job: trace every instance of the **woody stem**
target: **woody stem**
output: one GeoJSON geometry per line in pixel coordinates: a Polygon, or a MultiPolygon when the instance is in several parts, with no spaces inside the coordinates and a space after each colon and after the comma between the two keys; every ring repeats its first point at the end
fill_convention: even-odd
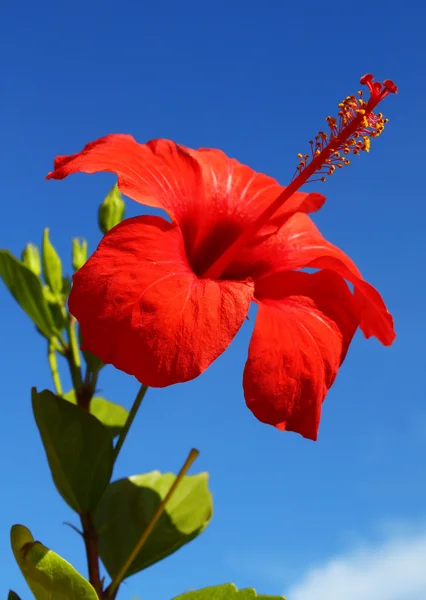
{"type": "MultiPolygon", "coordinates": [[[[90,408],[90,404],[93,394],[94,386],[83,385],[81,373],[81,362],[75,329],[76,321],[72,316],[69,316],[67,327],[69,342],[65,355],[69,367],[78,405],[84,410],[89,412],[90,408]]],[[[88,569],[89,580],[100,600],[103,596],[102,583],[100,575],[98,541],[98,533],[94,525],[92,514],[89,512],[80,514],[80,518],[83,532],[83,537],[85,545],[88,569]]]]}
{"type": "Polygon", "coordinates": [[[102,584],[100,575],[99,562],[98,539],[98,534],[92,522],[92,517],[90,513],[80,515],[83,532],[83,537],[85,545],[88,569],[89,580],[100,600],[103,595],[102,584]]]}

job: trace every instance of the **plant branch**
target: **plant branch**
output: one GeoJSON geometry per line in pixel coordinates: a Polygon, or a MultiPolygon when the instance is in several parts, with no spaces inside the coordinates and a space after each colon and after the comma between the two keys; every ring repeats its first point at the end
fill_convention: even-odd
{"type": "MultiPolygon", "coordinates": [[[[77,337],[75,328],[76,322],[74,317],[70,315],[67,321],[67,330],[69,345],[66,347],[65,354],[69,367],[78,406],[86,411],[90,411],[90,402],[93,396],[97,378],[97,373],[91,382],[82,380],[81,361],[77,337]]],[[[98,533],[93,522],[91,513],[88,512],[80,515],[82,527],[82,536],[84,540],[87,560],[89,580],[96,592],[100,600],[103,600],[103,583],[100,576],[98,538],[98,533]]]]}
{"type": "Polygon", "coordinates": [[[114,462],[115,462],[127,436],[134,419],[141,404],[148,389],[148,386],[142,385],[139,390],[137,395],[134,401],[124,426],[120,433],[120,434],[114,449],[114,462]]]}
{"type": "Polygon", "coordinates": [[[168,502],[176,490],[183,478],[198,456],[200,451],[192,448],[184,464],[180,470],[169,490],[164,498],[157,508],[150,522],[144,531],[127,559],[108,587],[105,591],[106,598],[114,598],[116,592],[118,587],[125,577],[129,569],[157,523],[163,512],[168,502]]]}
{"type": "Polygon", "coordinates": [[[92,517],[90,513],[85,513],[80,515],[83,532],[83,537],[85,545],[87,560],[89,580],[96,592],[100,600],[103,598],[102,582],[101,582],[99,565],[98,534],[92,522],[92,517]]]}
{"type": "Polygon", "coordinates": [[[60,396],[62,395],[62,387],[57,363],[56,354],[55,348],[52,342],[48,342],[48,360],[51,372],[56,394],[60,396]]]}

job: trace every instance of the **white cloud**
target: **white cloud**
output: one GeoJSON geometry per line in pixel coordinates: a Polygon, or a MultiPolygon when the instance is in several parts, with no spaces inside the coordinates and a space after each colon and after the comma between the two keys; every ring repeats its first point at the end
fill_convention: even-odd
{"type": "Polygon", "coordinates": [[[352,552],[331,559],[321,565],[311,569],[294,585],[285,594],[287,600],[426,600],[426,532],[423,526],[422,531],[411,532],[403,537],[399,535],[374,546],[364,546],[352,552]]]}

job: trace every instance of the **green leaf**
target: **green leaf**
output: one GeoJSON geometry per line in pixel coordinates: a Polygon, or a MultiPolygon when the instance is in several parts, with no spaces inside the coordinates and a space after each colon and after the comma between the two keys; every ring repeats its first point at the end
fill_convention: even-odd
{"type": "MultiPolygon", "coordinates": [[[[35,541],[30,531],[22,525],[14,525],[11,530],[11,544],[14,555],[22,573],[36,600],[98,600],[96,592],[87,580],[83,577],[65,560],[38,541],[35,541]]],[[[10,599],[19,598],[11,592],[8,595],[10,599]]]]}
{"type": "Polygon", "coordinates": [[[104,234],[106,233],[115,226],[122,221],[125,211],[125,204],[117,185],[114,185],[100,206],[98,214],[98,223],[101,230],[104,234]]]}
{"type": "MultiPolygon", "coordinates": [[[[90,413],[93,415],[107,427],[112,437],[118,436],[126,422],[129,413],[125,408],[120,405],[107,400],[101,397],[93,397],[90,404],[90,413]]],[[[75,390],[73,389],[63,395],[63,398],[76,405],[76,399],[75,390]]]]}
{"type": "Polygon", "coordinates": [[[38,278],[41,273],[41,264],[39,251],[37,246],[28,242],[22,253],[21,257],[23,264],[29,268],[38,278]]]}
{"type": "Polygon", "coordinates": [[[234,584],[225,584],[206,588],[196,591],[187,592],[174,598],[173,600],[255,600],[284,600],[286,599],[282,596],[258,595],[254,589],[246,588],[238,591],[234,584]]]}
{"type": "Polygon", "coordinates": [[[111,433],[97,418],[78,407],[46,390],[39,393],[33,387],[32,392],[32,407],[46,453],[54,482],[59,492],[70,507],[80,514],[95,509],[111,477],[113,465],[113,448],[111,433]]]}
{"type": "Polygon", "coordinates": [[[87,247],[88,249],[87,241],[83,237],[80,242],[79,238],[73,238],[72,243],[72,264],[74,271],[78,270],[83,266],[87,259],[87,247]]]}
{"type": "Polygon", "coordinates": [[[42,247],[42,258],[43,276],[52,293],[60,297],[61,295],[63,285],[62,274],[62,265],[61,260],[55,249],[49,239],[49,229],[45,228],[43,236],[42,247]]]}
{"type": "MultiPolygon", "coordinates": [[[[99,533],[100,556],[112,579],[122,566],[151,520],[156,510],[175,480],[175,476],[171,473],[162,474],[157,471],[118,480],[110,484],[103,495],[95,514],[95,524],[99,533]]],[[[162,515],[126,575],[127,577],[150,566],[171,554],[200,534],[210,521],[212,514],[212,499],[208,487],[208,473],[202,473],[195,475],[185,476],[167,505],[162,515]]]]}
{"type": "Polygon", "coordinates": [[[20,598],[14,591],[10,590],[8,594],[8,600],[21,600],[20,598]]]}
{"type": "Polygon", "coordinates": [[[18,260],[7,250],[0,250],[0,275],[4,282],[15,299],[26,313],[33,321],[41,333],[49,339],[55,336],[55,329],[52,317],[45,299],[43,293],[41,281],[31,270],[18,260]]]}

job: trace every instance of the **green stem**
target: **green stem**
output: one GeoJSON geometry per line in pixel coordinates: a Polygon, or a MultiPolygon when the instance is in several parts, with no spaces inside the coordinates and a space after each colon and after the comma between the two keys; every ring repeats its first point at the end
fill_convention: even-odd
{"type": "MultiPolygon", "coordinates": [[[[64,356],[66,349],[67,345],[64,346],[62,342],[57,338],[59,337],[54,337],[49,340],[55,351],[64,356]]],[[[65,340],[63,340],[65,343],[66,344],[65,340]]]]}
{"type": "Polygon", "coordinates": [[[53,381],[55,389],[57,395],[62,395],[62,389],[59,371],[58,370],[55,348],[52,342],[49,342],[48,347],[48,359],[53,381]]]}
{"type": "Polygon", "coordinates": [[[78,342],[75,328],[76,324],[75,318],[70,315],[68,325],[68,331],[69,341],[74,363],[80,370],[81,367],[81,361],[78,342]]]}
{"type": "Polygon", "coordinates": [[[123,445],[134,419],[141,404],[148,389],[148,386],[142,385],[139,390],[137,395],[134,401],[124,426],[120,433],[118,440],[114,449],[114,462],[116,461],[119,453],[123,445]]]}
{"type": "Polygon", "coordinates": [[[199,455],[199,451],[192,448],[185,462],[172,485],[164,498],[157,508],[150,522],[144,531],[130,554],[117,574],[113,579],[106,591],[106,598],[113,598],[118,587],[125,577],[127,572],[154,528],[162,514],[168,502],[176,490],[178,486],[193,463],[199,455]]]}
{"type": "MultiPolygon", "coordinates": [[[[66,352],[68,345],[62,334],[58,332],[55,337],[59,340],[60,344],[61,349],[62,347],[62,352],[66,352]]],[[[56,344],[56,340],[55,338],[55,342],[56,344]]]]}
{"type": "Polygon", "coordinates": [[[67,325],[67,330],[69,341],[69,346],[66,354],[69,365],[73,386],[75,390],[77,399],[79,398],[79,392],[82,386],[81,366],[81,362],[77,338],[75,330],[75,321],[74,317],[70,316],[67,325]]]}

